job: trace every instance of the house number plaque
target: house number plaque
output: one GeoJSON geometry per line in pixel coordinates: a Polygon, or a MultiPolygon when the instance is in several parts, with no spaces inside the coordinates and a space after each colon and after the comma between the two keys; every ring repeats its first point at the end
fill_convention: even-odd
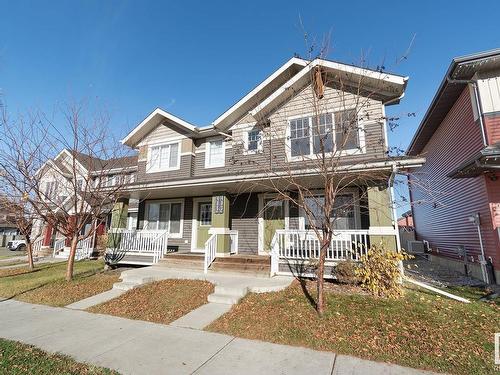
{"type": "Polygon", "coordinates": [[[215,214],[223,214],[224,212],[224,196],[220,195],[215,197],[215,210],[214,208],[215,214]]]}

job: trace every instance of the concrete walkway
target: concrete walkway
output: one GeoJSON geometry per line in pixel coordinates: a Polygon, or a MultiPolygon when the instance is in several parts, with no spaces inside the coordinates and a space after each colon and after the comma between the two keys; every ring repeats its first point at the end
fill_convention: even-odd
{"type": "Polygon", "coordinates": [[[119,296],[128,290],[152,282],[161,280],[174,279],[207,280],[215,285],[215,292],[208,296],[208,303],[194,310],[172,323],[172,325],[187,328],[202,329],[228,311],[232,305],[236,303],[249,292],[262,293],[282,290],[289,286],[294,279],[290,277],[278,277],[268,278],[212,272],[206,274],[202,271],[181,269],[174,269],[156,266],[125,270],[120,276],[121,282],[114,285],[113,289],[71,304],[65,307],[72,309],[84,310],[90,307],[110,300],[119,296]]]}
{"type": "Polygon", "coordinates": [[[302,348],[236,338],[231,336],[178,327],[131,320],[81,311],[25,303],[12,300],[0,301],[0,337],[34,345],[49,352],[59,352],[71,356],[77,360],[114,369],[124,374],[300,374],[308,373],[315,374],[355,375],[360,374],[401,374],[412,375],[430,373],[393,365],[362,360],[352,357],[302,348]]]}

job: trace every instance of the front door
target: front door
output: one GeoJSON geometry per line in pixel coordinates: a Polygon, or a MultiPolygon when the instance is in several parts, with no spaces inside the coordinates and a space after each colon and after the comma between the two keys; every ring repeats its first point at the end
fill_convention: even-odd
{"type": "Polygon", "coordinates": [[[199,249],[204,249],[206,242],[210,236],[208,232],[212,225],[212,204],[211,200],[198,202],[197,215],[197,225],[196,248],[199,249]]]}
{"type": "Polygon", "coordinates": [[[271,244],[276,230],[281,229],[285,229],[285,222],[284,201],[273,200],[272,198],[265,198],[263,203],[264,203],[263,219],[264,223],[264,251],[271,251],[271,244]]]}

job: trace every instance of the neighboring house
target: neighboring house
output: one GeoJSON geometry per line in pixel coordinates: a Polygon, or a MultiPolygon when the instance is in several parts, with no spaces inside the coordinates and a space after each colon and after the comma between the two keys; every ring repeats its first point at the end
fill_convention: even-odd
{"type": "MultiPolygon", "coordinates": [[[[237,253],[244,256],[268,255],[278,246],[280,253],[273,253],[273,274],[284,270],[276,264],[286,251],[289,258],[302,258],[306,255],[305,240],[317,247],[317,238],[311,239],[306,216],[286,200],[278,200],[273,191],[254,183],[279,179],[280,170],[273,170],[274,176],[263,172],[278,159],[293,166],[294,174],[312,183],[317,176],[309,174],[307,162],[301,161],[302,156],[314,157],[313,141],[308,127],[312,125],[311,90],[311,69],[321,69],[321,73],[344,80],[345,92],[334,85],[324,87],[322,102],[327,110],[323,115],[336,138],[342,136],[341,123],[334,123],[355,107],[360,95],[376,91],[376,96],[365,98],[356,132],[349,141],[349,149],[342,151],[342,168],[353,173],[375,171],[391,182],[390,175],[399,169],[422,165],[423,159],[406,157],[395,159],[388,157],[385,105],[398,104],[406,88],[408,78],[320,59],[309,61],[293,57],[245,96],[206,127],[200,127],[160,109],[154,110],[123,139],[122,143],[138,151],[137,175],[134,183],[127,188],[128,197],[120,201],[117,211],[121,217],[112,221],[121,224],[114,229],[121,237],[120,250],[136,257],[129,262],[148,264],[156,262],[169,251],[205,254],[205,269],[217,258],[237,253]],[[129,215],[131,200],[140,201],[137,214],[129,215]],[[152,233],[166,233],[167,241],[154,237],[152,233]],[[275,142],[274,134],[285,142],[275,142]],[[147,260],[149,251],[155,255],[147,260]],[[297,251],[294,256],[289,253],[293,249],[297,251]]],[[[391,187],[387,184],[374,186],[357,182],[345,191],[346,197],[363,196],[363,200],[337,213],[339,231],[326,260],[333,262],[350,259],[353,240],[367,245],[385,238],[393,248],[398,242],[397,218],[393,209],[391,187]]]]}
{"type": "MultiPolygon", "coordinates": [[[[8,205],[4,206],[4,204],[0,204],[0,247],[4,247],[7,246],[8,241],[16,237],[14,236],[19,235],[19,230],[16,226],[15,215],[9,212],[8,205]]],[[[4,198],[0,197],[0,202],[2,202],[4,198]]]]}
{"type": "Polygon", "coordinates": [[[414,169],[409,178],[414,221],[418,240],[428,240],[434,260],[464,272],[464,250],[467,257],[468,266],[476,277],[493,282],[493,272],[488,277],[486,271],[493,266],[496,282],[500,280],[500,54],[499,49],[453,59],[449,68],[407,151],[410,156],[422,155],[427,160],[424,166],[414,169]]]}
{"type": "Polygon", "coordinates": [[[398,220],[398,226],[401,227],[412,228],[414,227],[413,220],[412,211],[410,210],[401,215],[401,216],[398,220]]]}
{"type": "MultiPolygon", "coordinates": [[[[76,171],[78,190],[84,189],[84,180],[89,178],[91,186],[99,184],[109,187],[119,183],[118,179],[124,179],[128,183],[133,183],[137,169],[137,155],[105,160],[89,156],[79,152],[64,149],[52,160],[48,161],[50,167],[44,166],[39,173],[43,173],[40,182],[41,195],[51,204],[55,207],[64,207],[64,210],[57,210],[62,213],[72,215],[75,189],[72,183],[73,175],[73,167],[76,171]]],[[[35,221],[33,231],[37,239],[34,245],[35,250],[44,253],[53,253],[56,257],[67,258],[69,254],[69,241],[55,228],[49,223],[45,223],[40,220],[35,221]]],[[[78,243],[78,257],[87,257],[91,255],[97,245],[96,236],[92,236],[78,243]]],[[[82,230],[82,235],[90,232],[93,225],[100,225],[95,232],[96,235],[104,234],[106,230],[111,224],[111,213],[108,218],[103,218],[99,224],[89,221],[82,230]]],[[[133,216],[137,209],[138,203],[132,201],[129,215],[133,216]]]]}

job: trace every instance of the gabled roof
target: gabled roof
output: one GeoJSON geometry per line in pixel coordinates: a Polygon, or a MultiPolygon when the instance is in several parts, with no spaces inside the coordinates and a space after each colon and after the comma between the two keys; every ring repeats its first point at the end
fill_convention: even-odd
{"type": "Polygon", "coordinates": [[[214,127],[223,130],[227,128],[257,105],[261,101],[271,94],[273,91],[300,71],[308,64],[308,61],[297,57],[292,57],[278,69],[227,110],[216,119],[212,123],[214,127]]]}
{"type": "Polygon", "coordinates": [[[140,140],[160,124],[166,122],[184,131],[192,137],[201,137],[211,133],[224,132],[237,121],[250,112],[255,115],[266,109],[277,101],[285,99],[288,87],[303,84],[309,77],[308,73],[316,66],[322,66],[328,73],[332,73],[341,78],[361,81],[362,77],[364,84],[380,89],[381,97],[384,102],[396,103],[404,94],[408,78],[401,76],[322,59],[306,60],[297,57],[293,57],[212,122],[212,126],[200,128],[159,108],[155,110],[129,133],[121,142],[133,148],[141,141],[140,140]]]}
{"type": "Polygon", "coordinates": [[[138,125],[120,142],[131,147],[135,147],[139,142],[145,136],[157,126],[166,120],[173,125],[182,129],[189,133],[197,133],[200,129],[192,124],[174,115],[159,108],[157,108],[150,114],[138,125]]]}
{"type": "Polygon", "coordinates": [[[334,76],[338,80],[345,82],[353,82],[356,84],[361,84],[369,90],[371,89],[384,102],[394,104],[400,100],[404,94],[406,88],[408,77],[401,76],[384,72],[368,69],[332,61],[317,58],[310,62],[299,72],[288,80],[269,96],[252,110],[250,114],[255,117],[271,110],[279,104],[291,96],[307,83],[311,77],[311,73],[316,67],[320,67],[324,73],[334,76]]]}
{"type": "Polygon", "coordinates": [[[500,49],[492,50],[454,58],[451,63],[432,101],[419,126],[407,150],[407,155],[418,155],[423,149],[434,133],[446,116],[467,85],[469,80],[473,79],[474,75],[478,72],[486,71],[500,68],[500,49]]]}

